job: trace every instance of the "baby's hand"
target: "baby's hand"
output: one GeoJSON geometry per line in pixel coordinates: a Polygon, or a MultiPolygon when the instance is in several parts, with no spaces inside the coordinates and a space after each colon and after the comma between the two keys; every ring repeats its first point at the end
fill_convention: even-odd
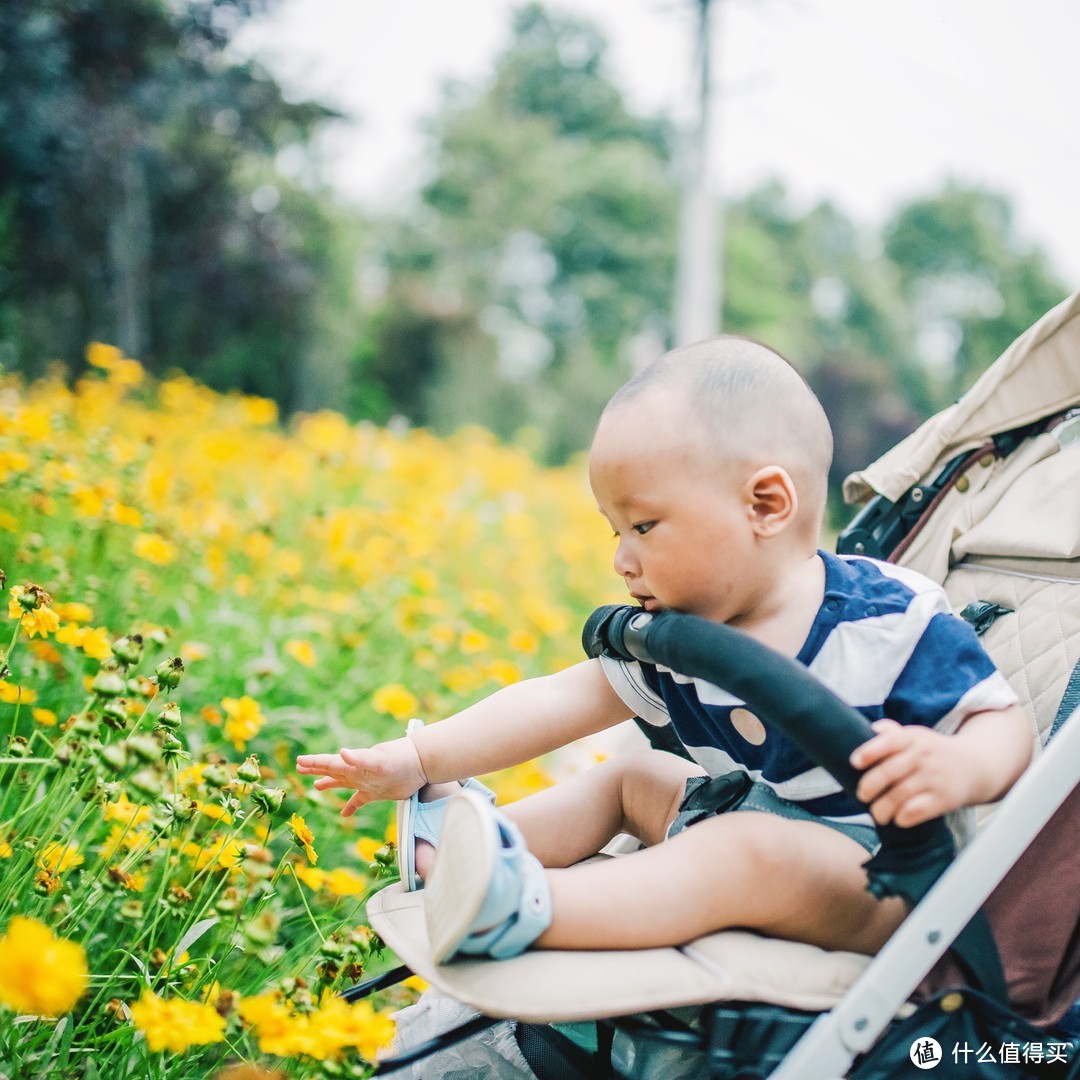
{"type": "Polygon", "coordinates": [[[318,776],[314,783],[315,789],[351,788],[356,790],[341,811],[342,816],[351,816],[360,807],[372,801],[407,798],[426,782],[418,754],[411,740],[407,738],[400,738],[365,749],[342,748],[337,754],[302,755],[297,758],[297,769],[300,774],[318,776]]]}
{"type": "Polygon", "coordinates": [[[968,804],[970,800],[968,769],[962,746],[952,737],[918,725],[906,726],[884,718],[872,724],[876,736],[856,749],[850,759],[852,766],[865,771],[856,788],[856,796],[868,806],[875,821],[880,824],[893,823],[904,828],[916,825],[968,804]]]}

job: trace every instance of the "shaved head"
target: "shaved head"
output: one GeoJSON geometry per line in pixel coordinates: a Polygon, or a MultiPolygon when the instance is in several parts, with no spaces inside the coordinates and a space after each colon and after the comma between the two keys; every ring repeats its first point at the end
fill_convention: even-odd
{"type": "Polygon", "coordinates": [[[749,466],[780,465],[790,474],[800,494],[807,523],[817,530],[824,512],[828,473],[832,456],[832,433],[823,408],[804,380],[780,354],[756,341],[731,335],[724,335],[675,349],[659,358],[617,391],[606,407],[602,419],[611,423],[624,409],[638,417],[655,409],[654,416],[684,425],[679,433],[717,463],[749,466]]]}

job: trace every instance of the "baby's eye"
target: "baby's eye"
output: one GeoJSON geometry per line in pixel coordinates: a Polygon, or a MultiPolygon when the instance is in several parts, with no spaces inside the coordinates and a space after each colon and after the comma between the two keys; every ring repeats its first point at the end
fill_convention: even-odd
{"type": "Polygon", "coordinates": [[[641,535],[643,535],[650,531],[657,522],[651,521],[636,523],[633,527],[634,530],[641,535]]]}

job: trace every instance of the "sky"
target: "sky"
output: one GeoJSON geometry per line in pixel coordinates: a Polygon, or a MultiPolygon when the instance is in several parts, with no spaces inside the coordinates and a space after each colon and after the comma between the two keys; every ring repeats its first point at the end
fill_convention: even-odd
{"type": "MultiPolygon", "coordinates": [[[[903,200],[936,191],[949,178],[1006,193],[1014,200],[1019,235],[1044,249],[1068,288],[1080,288],[1080,64],[1076,61],[1080,8],[1075,0],[713,0],[714,117],[712,167],[717,194],[736,196],[768,178],[781,178],[799,207],[827,197],[856,222],[875,227],[903,200]]],[[[493,59],[508,41],[513,0],[281,0],[274,13],[243,30],[238,51],[261,58],[293,97],[310,96],[334,105],[349,116],[323,142],[323,168],[344,195],[372,208],[390,208],[410,196],[424,175],[423,119],[437,112],[445,79],[481,83],[490,76],[493,59]]],[[[547,6],[594,20],[609,38],[609,70],[634,111],[664,112],[684,122],[692,116],[695,2],[687,0],[553,0],[547,6]]]]}

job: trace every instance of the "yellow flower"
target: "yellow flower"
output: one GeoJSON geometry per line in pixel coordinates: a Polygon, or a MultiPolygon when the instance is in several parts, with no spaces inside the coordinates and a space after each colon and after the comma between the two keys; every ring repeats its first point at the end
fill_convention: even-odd
{"type": "Polygon", "coordinates": [[[317,855],[313,846],[315,839],[313,834],[301,815],[293,813],[287,824],[292,832],[295,843],[304,850],[309,863],[313,865],[317,863],[317,855]]]}
{"type": "Polygon", "coordinates": [[[58,719],[56,713],[51,710],[43,708],[33,708],[32,715],[34,721],[44,726],[56,726],[58,719]]]}
{"type": "Polygon", "coordinates": [[[539,643],[535,635],[527,631],[518,630],[511,633],[507,639],[510,647],[517,651],[532,655],[538,651],[539,643]]]}
{"type": "Polygon", "coordinates": [[[89,623],[93,617],[92,609],[84,603],[77,602],[56,603],[55,610],[60,618],[66,621],[80,623],[89,623]]]}
{"type": "Polygon", "coordinates": [[[296,1051],[297,1035],[302,1033],[307,1023],[307,1017],[294,1017],[276,993],[270,992],[264,994],[241,999],[238,1012],[245,1023],[256,1029],[260,1049],[263,1053],[290,1056],[296,1051]]]}
{"type": "Polygon", "coordinates": [[[0,858],[12,858],[14,852],[10,844],[7,840],[0,839],[0,858]]]}
{"type": "Polygon", "coordinates": [[[344,867],[339,867],[329,871],[326,875],[324,886],[332,895],[340,897],[348,897],[362,894],[367,888],[367,879],[354,871],[344,867]]]}
{"type": "Polygon", "coordinates": [[[257,734],[263,726],[266,718],[262,713],[259,705],[251,696],[246,695],[240,698],[224,698],[221,703],[227,718],[224,724],[224,734],[240,752],[244,749],[247,742],[257,734]]]}
{"type": "Polygon", "coordinates": [[[28,704],[37,700],[37,694],[35,690],[19,686],[0,679],[0,702],[11,704],[23,703],[28,704]]]}
{"type": "Polygon", "coordinates": [[[0,1003],[20,1013],[56,1017],[71,1010],[87,988],[89,974],[82,945],[55,936],[46,925],[32,918],[13,916],[4,936],[0,938],[0,1003]]]}
{"type": "Polygon", "coordinates": [[[177,550],[174,544],[158,534],[154,533],[139,533],[134,538],[132,550],[137,557],[158,566],[170,565],[177,558],[177,550]]]}
{"type": "Polygon", "coordinates": [[[367,863],[374,862],[376,853],[380,851],[385,845],[384,841],[372,837],[364,836],[359,839],[355,845],[355,849],[360,858],[367,863]]]}
{"type": "Polygon", "coordinates": [[[293,865],[291,868],[294,875],[296,877],[311,889],[317,891],[323,888],[326,884],[327,874],[325,871],[313,867],[300,865],[293,865]]]}
{"type": "Polygon", "coordinates": [[[376,711],[390,715],[399,720],[407,719],[414,715],[419,705],[418,699],[407,688],[400,684],[390,684],[377,689],[373,696],[373,706],[376,711]]]}
{"type": "Polygon", "coordinates": [[[285,642],[283,647],[285,652],[299,663],[306,667],[314,667],[317,662],[315,650],[309,641],[290,639],[285,642]]]}
{"type": "Polygon", "coordinates": [[[49,844],[37,855],[36,860],[38,866],[52,874],[59,874],[83,864],[84,859],[75,845],[65,845],[55,842],[49,844]]]}
{"type": "Polygon", "coordinates": [[[91,342],[86,348],[86,359],[90,365],[107,371],[112,369],[123,357],[123,353],[118,347],[99,342],[91,342]]]}
{"type": "Polygon", "coordinates": [[[475,629],[469,629],[462,634],[460,640],[460,646],[463,653],[470,654],[474,654],[482,652],[488,649],[490,644],[490,639],[483,633],[475,629]]]}
{"type": "Polygon", "coordinates": [[[153,1052],[168,1050],[181,1054],[192,1045],[204,1045],[223,1041],[227,1022],[212,1005],[188,1001],[181,998],[166,999],[160,998],[150,990],[144,988],[140,1000],[129,1007],[134,1027],[145,1034],[148,1048],[153,1052]]]}
{"type": "Polygon", "coordinates": [[[25,588],[21,586],[13,586],[10,591],[12,597],[9,601],[8,614],[10,619],[21,619],[21,630],[31,637],[36,635],[45,636],[56,631],[59,625],[59,618],[54,610],[50,607],[51,597],[36,585],[30,585],[25,588]]]}

